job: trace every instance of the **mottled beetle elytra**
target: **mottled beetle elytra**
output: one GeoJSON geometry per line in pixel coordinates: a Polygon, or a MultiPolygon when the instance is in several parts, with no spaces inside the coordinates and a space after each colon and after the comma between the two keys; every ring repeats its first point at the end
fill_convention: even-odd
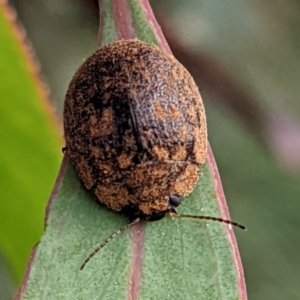
{"type": "Polygon", "coordinates": [[[167,212],[173,217],[181,217],[212,220],[234,225],[244,229],[242,225],[215,217],[184,215],[177,214],[176,209],[180,204],[181,199],[192,192],[201,175],[198,167],[205,163],[207,150],[207,130],[205,113],[203,103],[197,87],[193,79],[186,69],[172,56],[164,52],[157,47],[137,40],[123,40],[99,48],[78,70],[71,81],[66,95],[64,107],[64,128],[66,144],[64,148],[85,187],[92,192],[100,203],[113,210],[129,215],[129,223],[118,230],[105,241],[86,259],[81,268],[108,242],[122,231],[137,224],[141,220],[153,221],[162,219],[167,212]]]}

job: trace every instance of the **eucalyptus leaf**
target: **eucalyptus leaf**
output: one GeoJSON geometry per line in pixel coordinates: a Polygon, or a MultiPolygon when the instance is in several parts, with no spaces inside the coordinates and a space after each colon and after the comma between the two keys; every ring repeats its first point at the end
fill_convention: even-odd
{"type": "MultiPolygon", "coordinates": [[[[223,223],[186,219],[173,219],[168,217],[156,222],[143,222],[115,237],[91,259],[82,271],[78,270],[87,256],[116,230],[128,222],[127,218],[98,204],[93,196],[80,183],[71,164],[65,156],[52,194],[49,201],[47,212],[46,230],[28,266],[28,270],[16,299],[173,299],[198,299],[209,300],[222,299],[226,300],[247,299],[242,268],[232,228],[223,223]]],[[[147,1],[127,1],[121,2],[104,0],[100,2],[101,27],[99,44],[111,43],[117,39],[137,37],[149,43],[157,44],[165,50],[169,51],[147,1]]],[[[178,209],[178,213],[213,216],[228,219],[229,215],[216,165],[210,147],[206,164],[201,167],[202,176],[192,194],[185,198],[178,209]]]]}

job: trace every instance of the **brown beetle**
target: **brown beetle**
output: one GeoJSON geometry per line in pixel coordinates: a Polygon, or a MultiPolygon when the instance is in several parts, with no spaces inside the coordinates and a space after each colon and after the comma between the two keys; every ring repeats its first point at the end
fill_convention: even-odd
{"type": "MultiPolygon", "coordinates": [[[[172,56],[162,51],[158,47],[135,40],[124,40],[99,48],[77,71],[71,82],[66,96],[64,110],[64,125],[67,153],[85,187],[93,192],[100,203],[115,211],[127,214],[131,222],[119,230],[94,251],[93,255],[114,236],[126,228],[133,226],[141,219],[150,221],[162,219],[167,213],[177,214],[175,209],[180,203],[180,198],[186,196],[192,192],[200,176],[199,166],[205,162],[207,149],[207,130],[205,113],[202,100],[194,80],[185,68],[172,56]]],[[[201,218],[220,219],[198,216],[201,218]]]]}

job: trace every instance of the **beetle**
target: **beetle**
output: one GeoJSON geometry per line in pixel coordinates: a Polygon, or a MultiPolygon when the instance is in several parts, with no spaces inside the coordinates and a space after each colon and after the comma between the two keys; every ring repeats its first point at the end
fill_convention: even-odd
{"type": "MultiPolygon", "coordinates": [[[[121,228],[94,251],[82,266],[113,237],[125,229],[133,226],[141,220],[154,221],[162,219],[166,213],[177,216],[176,208],[180,205],[181,199],[191,193],[201,176],[199,166],[205,163],[207,151],[207,127],[204,106],[196,84],[187,70],[173,57],[155,46],[136,40],[122,40],[99,48],[92,56],[87,59],[74,75],[67,92],[64,105],[64,129],[66,144],[65,150],[85,187],[92,192],[100,203],[113,210],[129,216],[129,223],[121,228]]],[[[197,216],[197,218],[220,220],[227,223],[236,224],[229,221],[211,217],[197,216]]]]}

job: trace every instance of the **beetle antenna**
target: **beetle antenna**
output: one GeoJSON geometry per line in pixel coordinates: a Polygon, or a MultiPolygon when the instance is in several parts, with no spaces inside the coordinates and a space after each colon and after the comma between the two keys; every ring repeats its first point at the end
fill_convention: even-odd
{"type": "Polygon", "coordinates": [[[184,218],[199,219],[210,220],[223,223],[229,224],[240,228],[241,229],[246,230],[246,227],[242,225],[235,222],[233,222],[229,220],[225,220],[221,218],[214,217],[208,216],[199,216],[191,215],[181,214],[177,214],[177,213],[173,211],[172,213],[172,211],[168,214],[173,218],[184,218]]]}
{"type": "Polygon", "coordinates": [[[95,254],[101,250],[105,245],[115,237],[128,228],[132,227],[139,223],[140,222],[140,218],[136,218],[135,220],[122,227],[117,230],[110,236],[101,244],[87,257],[83,263],[80,268],[82,271],[85,266],[95,254]]]}

